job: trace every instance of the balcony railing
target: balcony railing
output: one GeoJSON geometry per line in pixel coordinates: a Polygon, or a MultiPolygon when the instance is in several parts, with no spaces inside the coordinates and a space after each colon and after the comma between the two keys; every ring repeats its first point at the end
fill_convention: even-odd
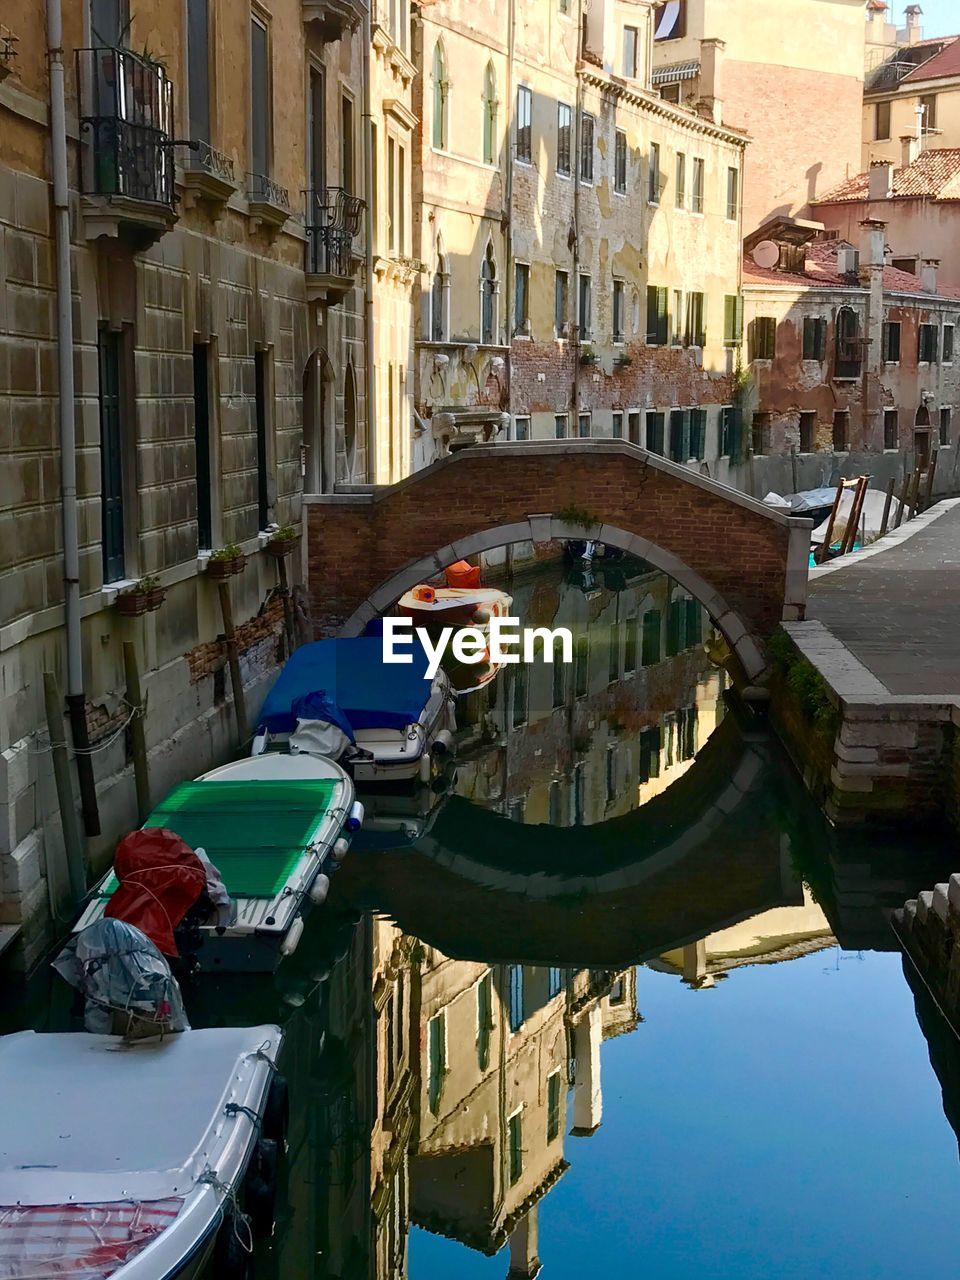
{"type": "Polygon", "coordinates": [[[338,187],[306,191],[307,274],[344,278],[352,277],[354,271],[353,262],[355,241],[360,231],[365,207],[364,201],[338,187]]]}
{"type": "Polygon", "coordinates": [[[118,197],[175,208],[174,166],[173,87],[162,65],[124,48],[86,48],[77,51],[81,133],[90,143],[83,165],[83,191],[89,195],[118,197]]]}

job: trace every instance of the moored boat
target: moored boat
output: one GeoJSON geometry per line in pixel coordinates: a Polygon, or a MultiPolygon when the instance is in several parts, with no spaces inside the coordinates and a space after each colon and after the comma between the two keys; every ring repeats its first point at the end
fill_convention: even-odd
{"type": "MultiPolygon", "coordinates": [[[[352,779],[338,764],[321,756],[276,754],[253,757],[229,764],[175,787],[144,823],[143,832],[173,832],[190,850],[201,851],[218,872],[234,909],[202,899],[197,910],[181,911],[174,923],[175,951],[200,969],[270,971],[299,944],[307,911],[324,900],[329,886],[328,870],[346,855],[351,835],[362,824],[363,808],[356,801],[352,779]]],[[[173,875],[167,855],[150,865],[139,864],[130,876],[131,890],[124,917],[149,934],[149,911],[162,929],[171,909],[165,898],[172,890],[173,875]]],[[[114,914],[108,905],[121,886],[113,870],[104,877],[76,927],[82,929],[105,914],[114,914]]]]}
{"type": "Polygon", "coordinates": [[[402,595],[396,606],[396,614],[411,618],[417,626],[485,625],[492,617],[508,617],[513,597],[495,588],[435,586],[424,583],[414,587],[402,595]]]}

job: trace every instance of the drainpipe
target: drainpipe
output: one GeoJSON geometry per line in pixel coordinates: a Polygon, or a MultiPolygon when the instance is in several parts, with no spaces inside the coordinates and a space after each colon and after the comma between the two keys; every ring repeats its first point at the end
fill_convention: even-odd
{"type": "Polygon", "coordinates": [[[584,0],[579,0],[577,18],[577,49],[575,69],[576,81],[573,155],[571,157],[574,199],[573,222],[574,237],[571,286],[574,292],[575,317],[573,350],[574,362],[572,386],[572,438],[578,438],[579,424],[579,404],[580,360],[582,337],[582,317],[580,313],[579,254],[580,153],[581,143],[582,87],[580,61],[584,52],[583,28],[584,0]]]}
{"type": "MultiPolygon", "coordinates": [[[[507,326],[506,379],[507,411],[512,414],[513,409],[512,392],[512,362],[513,340],[511,314],[511,307],[513,272],[512,207],[514,168],[514,155],[512,142],[514,102],[514,88],[513,73],[515,50],[515,14],[516,0],[509,0],[508,11],[508,45],[506,87],[506,163],[505,196],[507,303],[507,326]]],[[[511,567],[512,543],[508,549],[508,567],[511,567]]]]}
{"type": "MultiPolygon", "coordinates": [[[[85,711],[82,663],[76,445],[69,215],[62,16],[60,0],[47,0],[47,26],[50,108],[50,128],[56,256],[58,383],[58,403],[66,648],[66,699],[75,749],[88,749],[89,741],[85,711]]],[[[99,835],[100,827],[92,760],[89,754],[77,754],[76,760],[85,830],[88,836],[99,835]]]]}
{"type": "Polygon", "coordinates": [[[372,136],[371,77],[372,20],[369,3],[363,10],[362,29],[363,44],[362,59],[363,129],[365,204],[365,241],[364,338],[366,351],[365,372],[365,390],[367,425],[367,470],[372,483],[377,484],[377,461],[378,455],[375,358],[375,333],[373,267],[374,253],[373,245],[374,227],[373,197],[374,187],[374,162],[372,136]]]}

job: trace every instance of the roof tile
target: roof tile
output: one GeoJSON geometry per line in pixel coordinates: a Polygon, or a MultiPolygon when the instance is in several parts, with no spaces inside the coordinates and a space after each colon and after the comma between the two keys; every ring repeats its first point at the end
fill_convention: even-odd
{"type": "MultiPolygon", "coordinates": [[[[960,199],[960,147],[925,150],[910,166],[897,168],[894,173],[893,186],[893,197],[931,197],[938,200],[960,199]]],[[[869,198],[869,172],[864,172],[845,180],[811,203],[815,204],[863,201],[869,198]]]]}

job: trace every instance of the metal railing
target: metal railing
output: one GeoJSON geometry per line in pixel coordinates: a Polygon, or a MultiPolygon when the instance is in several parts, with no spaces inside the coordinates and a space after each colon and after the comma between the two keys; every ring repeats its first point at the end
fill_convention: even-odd
{"type": "Polygon", "coordinates": [[[78,49],[77,56],[81,135],[91,141],[83,165],[83,190],[88,194],[122,197],[174,207],[175,198],[174,173],[173,86],[164,68],[156,62],[118,46],[78,49]]]}
{"type": "Polygon", "coordinates": [[[257,173],[247,173],[247,194],[249,202],[268,204],[276,208],[289,212],[291,208],[288,189],[282,186],[266,175],[257,173]]]}
{"type": "Polygon", "coordinates": [[[184,168],[196,172],[206,173],[227,183],[236,185],[234,160],[203,140],[192,140],[184,164],[184,168]]]}
{"type": "Polygon", "coordinates": [[[305,221],[307,236],[307,273],[345,277],[353,276],[354,243],[361,229],[365,204],[361,198],[350,194],[338,186],[305,191],[306,209],[305,221]]]}
{"type": "Polygon", "coordinates": [[[891,62],[884,63],[869,75],[865,87],[865,92],[876,92],[895,88],[905,76],[918,68],[919,63],[911,61],[896,60],[891,62]]]}

